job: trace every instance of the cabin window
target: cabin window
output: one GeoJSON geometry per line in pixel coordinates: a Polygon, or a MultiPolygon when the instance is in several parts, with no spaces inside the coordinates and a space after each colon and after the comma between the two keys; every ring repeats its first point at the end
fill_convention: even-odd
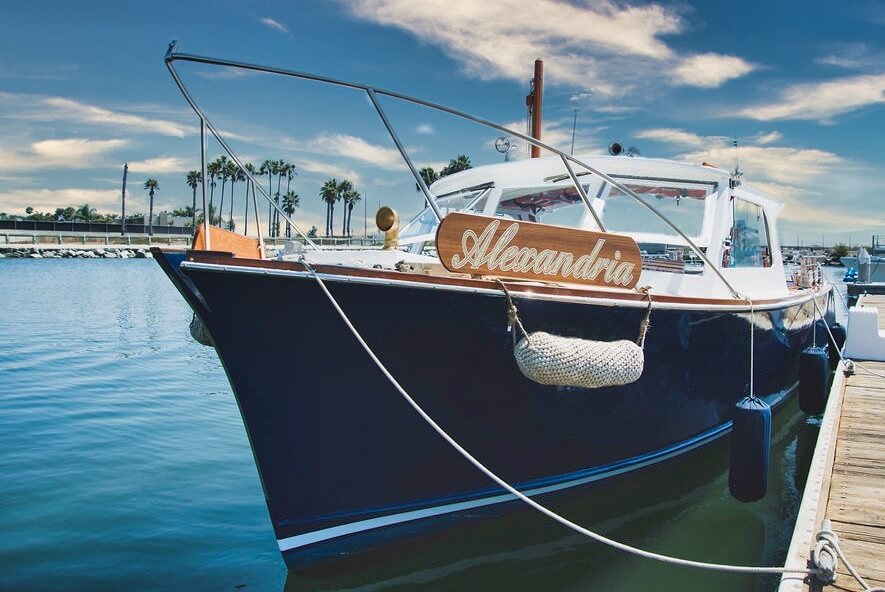
{"type": "MultiPolygon", "coordinates": [[[[474,189],[469,189],[438,197],[436,201],[443,216],[451,212],[462,211],[481,214],[485,206],[490,191],[489,187],[474,189]]],[[[399,236],[401,243],[417,238],[431,236],[435,232],[437,225],[436,217],[430,207],[426,207],[401,230],[399,236]]]]}
{"type": "MultiPolygon", "coordinates": [[[[625,185],[643,201],[649,204],[666,217],[690,237],[700,237],[703,227],[706,199],[715,187],[698,184],[671,185],[649,180],[648,182],[632,183],[625,185]]],[[[679,236],[672,228],[657,216],[643,207],[631,196],[612,186],[605,196],[604,187],[600,196],[604,198],[604,208],[603,221],[608,231],[660,237],[679,236]]]]}
{"type": "MultiPolygon", "coordinates": [[[[501,217],[507,217],[519,220],[571,227],[580,227],[583,219],[587,212],[586,206],[574,186],[570,183],[551,186],[515,188],[509,189],[503,191],[496,210],[495,215],[501,217]]],[[[586,192],[590,186],[584,186],[586,192]]]]}
{"type": "Polygon", "coordinates": [[[771,252],[767,220],[761,206],[752,203],[738,198],[733,198],[733,224],[730,235],[730,245],[726,250],[724,263],[729,267],[771,267],[771,252]]]}

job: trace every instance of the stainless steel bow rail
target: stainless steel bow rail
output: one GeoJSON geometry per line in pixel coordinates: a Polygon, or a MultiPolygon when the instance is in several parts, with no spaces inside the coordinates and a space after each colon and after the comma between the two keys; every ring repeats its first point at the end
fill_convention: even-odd
{"type": "MultiPolygon", "coordinates": [[[[378,99],[378,95],[386,96],[449,114],[517,138],[559,156],[574,187],[591,214],[600,231],[605,232],[605,228],[572,167],[572,163],[595,175],[630,196],[676,232],[705,264],[705,268],[713,271],[736,299],[744,299],[706,255],[676,224],[622,183],[567,153],[531,137],[496,123],[447,106],[369,85],[345,81],[324,76],[275,67],[266,66],[231,60],[177,52],[178,42],[174,40],[169,44],[165,57],[165,63],[182,94],[201,121],[202,194],[204,211],[207,212],[206,181],[206,142],[205,131],[208,130],[282,218],[293,226],[298,234],[315,250],[321,250],[280,207],[245,168],[242,162],[196,102],[174,67],[174,63],[178,61],[232,68],[318,82],[366,92],[368,97],[409,169],[438,222],[443,218],[435,197],[422,178],[388,118],[378,99]]],[[[256,226],[262,251],[264,246],[259,219],[256,215],[256,226]]],[[[208,216],[204,215],[204,232],[209,250],[208,216]]],[[[257,212],[257,197],[253,194],[255,202],[257,212]]]]}

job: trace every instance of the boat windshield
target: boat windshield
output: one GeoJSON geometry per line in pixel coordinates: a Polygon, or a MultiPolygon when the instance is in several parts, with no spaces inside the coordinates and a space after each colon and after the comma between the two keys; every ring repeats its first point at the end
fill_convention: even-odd
{"type": "MultiPolygon", "coordinates": [[[[551,186],[513,188],[504,190],[495,212],[495,216],[504,216],[519,220],[573,227],[579,227],[583,218],[587,213],[587,209],[574,186],[570,183],[551,186]]],[[[589,185],[583,185],[585,192],[589,189],[589,185]]]]}
{"type": "MultiPolygon", "coordinates": [[[[706,201],[716,190],[716,184],[681,182],[663,182],[650,179],[625,183],[629,189],[667,218],[693,240],[704,242],[703,237],[704,224],[707,214],[706,201]]],[[[667,242],[674,237],[678,237],[678,233],[661,219],[642,210],[633,197],[610,185],[604,183],[596,196],[601,199],[602,219],[608,231],[633,235],[641,242],[645,240],[667,242]]]]}
{"type": "MultiPolygon", "coordinates": [[[[463,212],[482,213],[486,204],[491,185],[490,184],[479,187],[468,188],[437,197],[436,202],[443,216],[451,212],[463,212]]],[[[426,207],[399,232],[399,243],[406,244],[422,240],[433,239],[437,226],[437,222],[433,212],[430,208],[426,207]]]]}

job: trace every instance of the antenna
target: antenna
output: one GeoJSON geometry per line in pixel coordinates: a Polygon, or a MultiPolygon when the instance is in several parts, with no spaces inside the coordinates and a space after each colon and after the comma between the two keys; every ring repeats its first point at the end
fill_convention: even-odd
{"type": "Polygon", "coordinates": [[[570,155],[574,155],[574,147],[576,127],[576,123],[578,111],[578,107],[574,107],[573,110],[574,115],[573,124],[570,155]]]}
{"type": "Polygon", "coordinates": [[[735,149],[735,167],[734,171],[731,176],[730,183],[731,188],[734,188],[740,186],[742,182],[741,179],[743,175],[742,171],[740,170],[738,154],[738,140],[735,136],[733,139],[733,146],[735,149]]]}
{"type": "Polygon", "coordinates": [[[738,176],[741,174],[739,166],[738,147],[738,140],[735,136],[733,139],[733,146],[735,149],[735,175],[738,176]]]}

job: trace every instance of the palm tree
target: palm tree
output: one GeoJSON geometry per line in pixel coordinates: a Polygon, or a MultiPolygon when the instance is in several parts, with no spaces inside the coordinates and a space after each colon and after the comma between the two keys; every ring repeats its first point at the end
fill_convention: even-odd
{"type": "Polygon", "coordinates": [[[348,237],[352,236],[351,224],[352,218],[352,211],[355,205],[361,198],[360,193],[354,190],[351,190],[344,194],[344,200],[347,207],[347,223],[346,225],[348,237]]]}
{"type": "Polygon", "coordinates": [[[196,192],[198,184],[200,184],[202,180],[202,175],[200,171],[193,170],[188,172],[186,177],[186,181],[189,187],[191,187],[193,192],[192,211],[193,220],[192,221],[194,227],[196,227],[196,192]]]}
{"type": "Polygon", "coordinates": [[[93,220],[97,217],[97,213],[95,209],[90,207],[88,204],[84,204],[77,208],[74,216],[88,222],[93,220]]]}
{"type": "Polygon", "coordinates": [[[221,198],[219,210],[218,226],[221,228],[223,212],[225,185],[230,173],[230,169],[229,162],[226,156],[222,155],[217,158],[219,165],[219,171],[222,182],[221,194],[221,198]]]}
{"type": "Polygon", "coordinates": [[[234,190],[236,181],[244,179],[243,172],[235,162],[231,161],[226,164],[226,170],[231,183],[231,194],[229,212],[229,229],[230,231],[233,220],[234,190]]]}
{"type": "Polygon", "coordinates": [[[290,187],[292,179],[297,175],[297,171],[296,171],[294,163],[287,163],[286,167],[287,185],[287,193],[290,191],[291,187],[290,187]]]}
{"type": "MultiPolygon", "coordinates": [[[[290,220],[295,210],[300,204],[300,200],[299,196],[290,190],[282,198],[283,209],[290,220]]],[[[287,218],[286,225],[286,237],[291,239],[291,224],[287,218]]]]}
{"type": "MultiPolygon", "coordinates": [[[[274,195],[274,202],[279,208],[281,193],[281,184],[282,178],[288,165],[283,159],[275,161],[275,174],[277,174],[277,189],[274,195]]],[[[273,216],[274,222],[274,236],[279,236],[279,231],[280,227],[279,222],[279,209],[275,207],[273,216]]]]}
{"type": "Polygon", "coordinates": [[[326,236],[331,236],[333,223],[334,205],[338,198],[338,184],[335,178],[331,178],[325,182],[321,189],[320,193],[321,199],[325,202],[327,207],[326,214],[326,236]]]}
{"type": "Polygon", "coordinates": [[[149,191],[149,215],[148,219],[149,229],[148,235],[153,236],[153,214],[154,198],[155,192],[159,190],[159,184],[155,179],[149,178],[144,184],[144,189],[149,191]]]}
{"type": "Polygon", "coordinates": [[[440,171],[439,176],[442,177],[472,168],[471,162],[469,157],[463,154],[459,154],[454,158],[450,160],[449,164],[440,171]]]}
{"type": "MultiPolygon", "coordinates": [[[[248,224],[249,202],[249,192],[251,187],[253,196],[255,195],[255,191],[252,180],[258,173],[258,171],[254,165],[250,163],[245,163],[245,171],[249,173],[249,182],[246,184],[245,195],[244,231],[244,235],[248,233],[248,224]]],[[[256,220],[257,218],[257,211],[256,213],[256,220]]]]}
{"type": "MultiPolygon", "coordinates": [[[[272,198],[272,178],[275,161],[269,159],[265,159],[260,166],[259,173],[261,175],[268,174],[268,187],[267,194],[268,198],[272,198]]],[[[272,204],[268,201],[268,214],[267,231],[269,235],[271,231],[272,204]]]]}
{"type": "MultiPolygon", "coordinates": [[[[344,200],[346,207],[346,197],[348,194],[353,192],[353,186],[351,182],[347,180],[342,180],[337,187],[337,196],[336,201],[344,200]]],[[[342,236],[347,236],[347,210],[345,207],[343,218],[342,236]]]]}
{"type": "MultiPolygon", "coordinates": [[[[216,185],[216,179],[220,172],[221,165],[220,165],[217,160],[208,163],[206,168],[210,183],[210,197],[209,201],[210,211],[213,211],[214,189],[216,185]]],[[[209,224],[213,224],[213,216],[210,214],[209,220],[209,224]]]]}
{"type": "MultiPolygon", "coordinates": [[[[432,167],[428,166],[422,168],[419,172],[419,174],[422,179],[427,187],[430,187],[433,183],[439,179],[440,176],[432,167]]],[[[421,191],[420,185],[416,183],[416,191],[421,191]]]]}

